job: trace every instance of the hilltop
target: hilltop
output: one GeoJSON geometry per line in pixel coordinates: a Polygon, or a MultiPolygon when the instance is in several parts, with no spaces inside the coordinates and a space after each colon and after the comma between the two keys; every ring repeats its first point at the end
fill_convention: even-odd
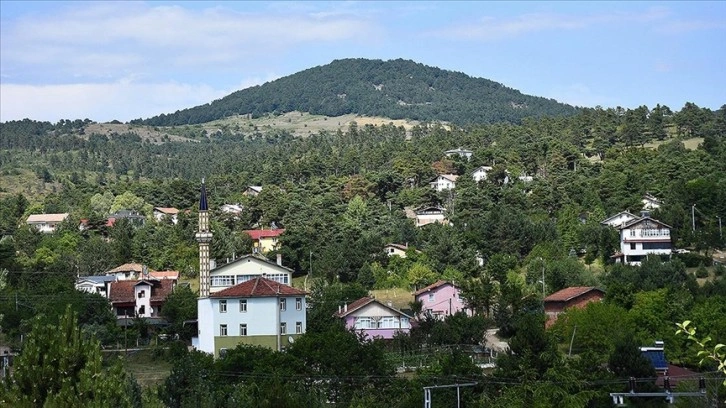
{"type": "Polygon", "coordinates": [[[145,119],[137,119],[131,123],[161,126],[200,124],[238,115],[254,118],[267,114],[297,111],[326,116],[339,116],[351,114],[423,121],[436,121],[460,124],[508,122],[517,124],[526,117],[558,116],[575,114],[578,108],[550,99],[527,95],[488,79],[471,77],[463,73],[445,70],[402,59],[393,60],[341,59],[326,65],[314,67],[264,84],[241,90],[207,104],[145,119]]]}

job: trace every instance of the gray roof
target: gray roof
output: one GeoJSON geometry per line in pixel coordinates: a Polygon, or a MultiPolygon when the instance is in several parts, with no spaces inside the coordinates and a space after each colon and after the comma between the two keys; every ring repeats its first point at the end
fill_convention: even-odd
{"type": "Polygon", "coordinates": [[[89,281],[91,282],[101,284],[99,283],[113,282],[116,280],[116,276],[112,275],[107,276],[105,275],[102,276],[100,275],[96,276],[85,276],[79,277],[77,278],[77,282],[85,281],[89,281]]]}

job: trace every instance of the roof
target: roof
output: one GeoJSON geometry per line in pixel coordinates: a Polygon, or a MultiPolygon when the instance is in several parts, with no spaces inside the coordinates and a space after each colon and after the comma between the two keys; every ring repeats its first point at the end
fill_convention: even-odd
{"type": "Polygon", "coordinates": [[[179,210],[175,208],[171,207],[155,207],[154,210],[162,213],[170,215],[174,215],[179,213],[179,210]]]}
{"type": "MultiPolygon", "coordinates": [[[[393,243],[389,243],[383,246],[385,247],[390,247],[398,249],[402,251],[406,251],[409,249],[408,245],[404,245],[393,243]]],[[[421,251],[416,251],[419,252],[421,251]]]]}
{"type": "Polygon", "coordinates": [[[27,223],[33,223],[56,222],[61,222],[66,219],[69,215],[69,213],[56,213],[52,214],[35,214],[29,215],[28,220],[27,218],[27,223]]]}
{"type": "Polygon", "coordinates": [[[99,283],[112,282],[116,280],[116,276],[99,275],[97,276],[86,276],[78,277],[77,279],[77,283],[84,282],[82,281],[87,281],[99,284],[99,283]]]}
{"type": "Polygon", "coordinates": [[[493,170],[493,167],[489,166],[480,166],[473,170],[473,172],[476,172],[480,170],[489,171],[493,170]]]}
{"type": "Polygon", "coordinates": [[[631,219],[637,219],[641,218],[627,211],[622,211],[601,221],[601,224],[608,224],[608,221],[615,219],[622,215],[627,215],[631,217],[633,218],[631,219]]]}
{"type": "Polygon", "coordinates": [[[261,192],[262,188],[262,186],[248,186],[248,189],[254,191],[258,193],[261,192]]]}
{"type": "Polygon", "coordinates": [[[286,271],[291,273],[294,272],[292,269],[278,264],[269,259],[263,255],[259,254],[249,254],[242,256],[231,261],[223,265],[219,265],[210,272],[213,272],[227,267],[236,263],[241,262],[246,259],[251,258],[264,262],[272,266],[286,271]]]}
{"type": "Polygon", "coordinates": [[[446,209],[442,207],[430,206],[428,207],[422,207],[415,210],[415,214],[417,215],[422,214],[429,212],[431,212],[442,213],[446,211],[446,209]]]}
{"type": "Polygon", "coordinates": [[[470,150],[464,149],[460,147],[459,148],[445,151],[445,154],[452,154],[457,153],[455,154],[464,153],[474,153],[470,150]]]}
{"type": "Polygon", "coordinates": [[[628,228],[643,222],[651,221],[664,227],[671,229],[672,227],[664,223],[647,216],[645,217],[639,218],[641,217],[636,217],[636,219],[630,221],[625,223],[621,228],[621,229],[628,228]]]}
{"type": "Polygon", "coordinates": [[[278,282],[259,276],[252,279],[223,290],[210,294],[211,298],[247,297],[268,297],[291,296],[304,296],[306,292],[278,282]]]}
{"type": "Polygon", "coordinates": [[[442,174],[438,176],[431,182],[434,182],[440,178],[444,178],[450,181],[455,182],[458,178],[460,176],[453,174],[442,174]]]}
{"type": "Polygon", "coordinates": [[[167,270],[165,271],[149,271],[149,277],[155,279],[169,279],[178,280],[180,272],[176,271],[167,270]]]}
{"type": "Polygon", "coordinates": [[[423,288],[413,293],[414,296],[418,296],[418,295],[438,288],[448,284],[453,286],[456,287],[453,283],[448,281],[443,280],[439,280],[434,283],[423,288]]]}
{"type": "Polygon", "coordinates": [[[135,303],[134,287],[142,282],[152,286],[150,302],[157,302],[164,301],[173,290],[174,286],[174,281],[170,280],[145,280],[141,281],[133,280],[123,280],[110,283],[109,300],[113,303],[135,303]]]}
{"type": "Polygon", "coordinates": [[[411,318],[401,311],[391,306],[386,305],[374,298],[366,296],[355,301],[347,305],[347,311],[336,312],[335,316],[340,317],[344,317],[356,311],[361,309],[369,304],[376,303],[383,307],[395,312],[395,313],[411,318]]]}
{"type": "Polygon", "coordinates": [[[253,240],[256,240],[264,238],[268,238],[277,237],[284,233],[285,229],[271,229],[269,230],[245,230],[244,232],[248,234],[253,240]]]}
{"type": "Polygon", "coordinates": [[[143,270],[144,265],[137,263],[126,263],[108,271],[107,273],[112,273],[125,272],[132,271],[141,273],[143,270]]]}
{"type": "Polygon", "coordinates": [[[202,182],[200,190],[200,197],[199,210],[202,211],[208,211],[208,206],[206,190],[204,179],[202,179],[202,182]]]}
{"type": "Polygon", "coordinates": [[[604,291],[595,287],[568,287],[552,294],[543,299],[546,302],[566,302],[578,297],[579,297],[592,291],[597,291],[604,295],[604,291]]]}

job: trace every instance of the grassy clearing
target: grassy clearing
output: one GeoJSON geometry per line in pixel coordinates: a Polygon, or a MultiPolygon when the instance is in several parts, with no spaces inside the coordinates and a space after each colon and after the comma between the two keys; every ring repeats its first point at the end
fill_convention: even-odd
{"type": "Polygon", "coordinates": [[[414,300],[412,293],[410,290],[403,288],[394,288],[390,289],[371,290],[371,295],[386,305],[389,301],[396,309],[406,309],[410,308],[409,303],[414,300]]]}
{"type": "MultiPolygon", "coordinates": [[[[689,150],[696,150],[699,145],[703,143],[703,138],[692,138],[688,139],[682,140],[685,148],[689,150]]],[[[645,148],[657,149],[661,145],[670,142],[674,139],[668,139],[663,141],[652,141],[645,144],[644,145],[645,148]]]]}
{"type": "Polygon", "coordinates": [[[106,357],[111,358],[120,357],[126,371],[134,377],[142,388],[153,387],[161,384],[169,376],[172,367],[171,363],[156,355],[152,349],[144,349],[146,350],[128,351],[124,357],[124,351],[117,353],[112,353],[106,357]]]}

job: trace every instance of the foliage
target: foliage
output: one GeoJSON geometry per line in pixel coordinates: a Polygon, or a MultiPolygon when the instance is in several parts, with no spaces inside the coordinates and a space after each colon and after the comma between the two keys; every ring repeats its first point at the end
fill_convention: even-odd
{"type": "MultiPolygon", "coordinates": [[[[701,360],[701,365],[708,360],[714,361],[717,366],[717,370],[726,375],[726,344],[719,343],[712,347],[708,345],[712,340],[710,336],[699,338],[697,335],[697,327],[691,325],[691,321],[686,320],[682,323],[677,323],[678,329],[675,333],[687,336],[688,340],[692,341],[699,347],[698,356],[701,360]]],[[[724,385],[726,385],[726,380],[724,380],[724,385]]]]}
{"type": "Polygon", "coordinates": [[[37,318],[20,354],[16,360],[14,374],[6,379],[7,383],[0,400],[12,406],[58,407],[87,405],[100,406],[133,407],[139,405],[140,393],[135,388],[135,381],[124,372],[119,362],[112,363],[110,367],[105,367],[101,357],[100,344],[94,339],[85,338],[77,326],[77,318],[68,307],[57,325],[50,325],[37,318]]]}

